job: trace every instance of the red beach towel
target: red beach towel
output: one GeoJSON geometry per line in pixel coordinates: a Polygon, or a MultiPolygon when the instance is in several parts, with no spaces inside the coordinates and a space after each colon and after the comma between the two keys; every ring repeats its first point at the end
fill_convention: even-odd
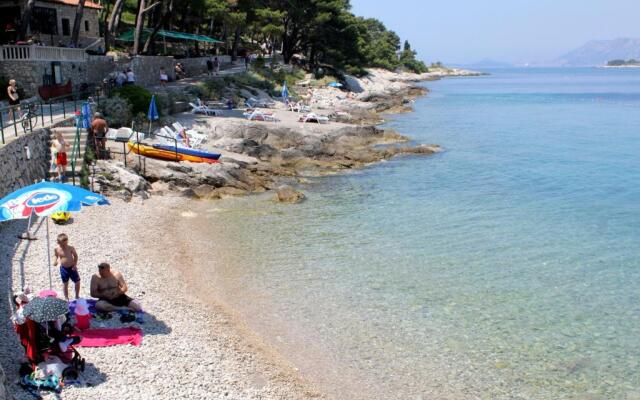
{"type": "Polygon", "coordinates": [[[138,347],[142,342],[143,334],[141,329],[130,327],[125,328],[101,329],[91,329],[81,332],[80,335],[82,339],[78,346],[83,347],[105,347],[117,345],[123,345],[130,344],[138,347]]]}

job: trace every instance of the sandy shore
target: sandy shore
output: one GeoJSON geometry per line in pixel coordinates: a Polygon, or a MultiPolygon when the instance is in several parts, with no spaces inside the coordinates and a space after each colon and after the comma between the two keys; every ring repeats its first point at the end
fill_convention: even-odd
{"type": "MultiPolygon", "coordinates": [[[[62,232],[68,233],[79,254],[79,269],[82,279],[82,295],[87,297],[90,278],[100,260],[107,260],[126,277],[130,288],[130,294],[140,299],[147,313],[146,321],[141,326],[145,334],[141,347],[81,348],[81,353],[87,360],[86,387],[67,387],[62,394],[65,399],[264,399],[301,399],[322,397],[273,351],[247,330],[222,304],[212,301],[216,294],[196,292],[203,287],[188,272],[188,266],[195,262],[215,268],[216,260],[198,259],[181,251],[180,240],[172,236],[172,219],[188,217],[188,199],[157,196],[145,201],[133,200],[130,204],[114,199],[111,206],[86,208],[67,227],[50,224],[51,238],[62,232]]],[[[21,221],[0,225],[0,253],[2,265],[12,265],[10,270],[3,269],[0,278],[0,289],[6,294],[19,289],[23,280],[35,289],[47,288],[48,284],[46,261],[46,225],[41,219],[32,226],[39,240],[30,242],[17,240],[16,235],[24,230],[26,222],[21,221]]],[[[5,320],[1,327],[0,361],[10,381],[15,382],[22,350],[10,324],[5,320]]],[[[34,398],[13,384],[15,399],[29,399],[34,398]]],[[[0,312],[5,315],[9,314],[9,297],[4,295],[0,312]]],[[[59,289],[59,279],[54,269],[54,288],[59,289]]]]}

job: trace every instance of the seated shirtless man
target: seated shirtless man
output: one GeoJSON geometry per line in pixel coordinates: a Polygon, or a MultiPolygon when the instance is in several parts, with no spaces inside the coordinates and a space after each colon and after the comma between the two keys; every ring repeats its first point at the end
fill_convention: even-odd
{"type": "Polygon", "coordinates": [[[99,272],[93,275],[91,281],[90,293],[92,297],[99,299],[96,304],[96,311],[107,312],[123,310],[138,311],[142,310],[141,305],[135,300],[126,295],[128,287],[121,273],[111,269],[109,263],[103,262],[98,265],[99,272]]]}

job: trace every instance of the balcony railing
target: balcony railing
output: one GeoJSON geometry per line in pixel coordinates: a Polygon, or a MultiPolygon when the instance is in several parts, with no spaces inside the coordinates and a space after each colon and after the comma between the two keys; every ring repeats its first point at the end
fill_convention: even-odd
{"type": "Polygon", "coordinates": [[[0,47],[0,60],[5,61],[85,61],[87,58],[86,52],[82,49],[76,49],[70,48],[27,45],[4,45],[0,47]]]}

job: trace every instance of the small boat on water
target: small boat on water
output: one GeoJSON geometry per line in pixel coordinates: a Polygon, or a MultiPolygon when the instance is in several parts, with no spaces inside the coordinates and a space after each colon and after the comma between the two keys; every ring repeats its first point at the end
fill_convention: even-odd
{"type": "Polygon", "coordinates": [[[176,151],[179,153],[188,155],[216,160],[220,158],[221,154],[217,153],[211,153],[203,151],[190,148],[163,144],[153,144],[153,147],[157,149],[171,151],[169,152],[175,153],[176,151]]]}
{"type": "MultiPolygon", "coordinates": [[[[167,150],[153,147],[145,144],[132,142],[131,141],[127,143],[130,150],[136,154],[142,155],[147,157],[159,159],[167,161],[187,161],[199,163],[217,163],[220,155],[215,159],[187,154],[179,151],[182,149],[178,146],[177,151],[174,146],[167,146],[172,150],[167,150]]],[[[207,153],[210,154],[214,153],[207,153]]]]}

